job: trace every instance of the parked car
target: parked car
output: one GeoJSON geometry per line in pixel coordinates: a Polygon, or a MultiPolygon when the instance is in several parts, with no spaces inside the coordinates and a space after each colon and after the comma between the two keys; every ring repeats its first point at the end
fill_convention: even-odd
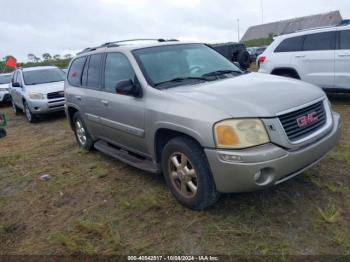
{"type": "Polygon", "coordinates": [[[260,68],[259,72],[290,77],[302,80],[316,85],[330,91],[350,91],[350,25],[339,26],[302,31],[278,37],[259,58],[258,61],[260,68]]]}
{"type": "Polygon", "coordinates": [[[248,53],[249,51],[251,63],[255,63],[256,61],[258,56],[262,54],[266,49],[268,47],[249,47],[251,48],[247,48],[248,53]]]}
{"type": "Polygon", "coordinates": [[[9,92],[8,84],[11,82],[11,74],[0,74],[0,105],[2,104],[9,103],[11,100],[9,92]]]}
{"type": "Polygon", "coordinates": [[[85,50],[72,60],[65,85],[66,113],[79,146],[85,150],[96,149],[140,169],[155,173],[163,173],[170,190],[179,202],[192,209],[202,209],[214,204],[222,193],[254,191],[280,184],[307,170],[325,156],[337,144],[341,131],[340,115],[331,110],[330,104],[324,92],[319,88],[307,83],[286,78],[255,73],[244,73],[223,56],[205,44],[195,43],[168,42],[163,40],[136,44],[129,42],[114,42],[85,50]]]}
{"type": "Polygon", "coordinates": [[[63,71],[53,66],[43,66],[41,67],[34,67],[18,69],[13,73],[11,83],[9,84],[12,101],[12,107],[15,114],[18,114],[21,110],[25,113],[27,120],[32,123],[36,121],[40,115],[64,110],[65,99],[64,96],[64,83],[65,75],[63,71]]]}

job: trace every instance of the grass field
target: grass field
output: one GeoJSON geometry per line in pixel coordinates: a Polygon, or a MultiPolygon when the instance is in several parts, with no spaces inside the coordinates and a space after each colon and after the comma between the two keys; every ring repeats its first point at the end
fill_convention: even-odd
{"type": "Polygon", "coordinates": [[[9,116],[8,136],[0,141],[0,254],[152,254],[202,254],[279,255],[350,254],[350,95],[333,95],[331,99],[334,110],[339,112],[343,119],[343,135],[340,145],[319,164],[303,174],[277,187],[261,192],[224,195],[213,208],[200,212],[190,211],[177,204],[167,189],[161,176],[143,172],[96,152],[87,153],[79,150],[64,115],[57,115],[47,118],[36,124],[27,124],[23,115],[15,116],[9,108],[0,108],[9,116]],[[43,174],[50,175],[47,182],[38,178],[43,174]]]}

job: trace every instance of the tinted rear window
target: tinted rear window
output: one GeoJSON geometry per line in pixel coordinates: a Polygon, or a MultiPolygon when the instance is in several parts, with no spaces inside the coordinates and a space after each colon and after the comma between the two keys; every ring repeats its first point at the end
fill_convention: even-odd
{"type": "Polygon", "coordinates": [[[80,57],[82,58],[78,58],[73,61],[69,71],[68,78],[68,80],[72,85],[79,86],[81,85],[81,76],[83,68],[85,63],[86,57],[80,57]]]}
{"type": "Polygon", "coordinates": [[[53,68],[51,69],[46,69],[29,71],[23,72],[24,81],[26,85],[33,85],[46,83],[64,81],[65,77],[65,75],[63,71],[57,68],[53,68]]]}
{"type": "Polygon", "coordinates": [[[287,39],[283,40],[280,44],[275,50],[275,52],[292,52],[301,51],[304,38],[304,36],[297,36],[299,37],[294,37],[287,39]]]}
{"type": "Polygon", "coordinates": [[[345,31],[340,31],[340,49],[349,49],[350,51],[350,30],[343,30],[345,31]]]}
{"type": "Polygon", "coordinates": [[[95,55],[91,55],[89,62],[88,73],[87,82],[87,86],[90,87],[98,88],[99,86],[100,80],[100,76],[102,60],[102,54],[97,54],[95,55]]]}
{"type": "Polygon", "coordinates": [[[321,33],[306,35],[304,42],[303,50],[306,51],[312,51],[329,50],[333,50],[335,49],[336,39],[336,32],[323,32],[325,33],[321,33]]]}

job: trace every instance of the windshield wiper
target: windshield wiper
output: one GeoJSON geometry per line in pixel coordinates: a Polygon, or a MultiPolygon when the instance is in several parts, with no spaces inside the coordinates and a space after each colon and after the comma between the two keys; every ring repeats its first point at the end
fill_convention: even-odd
{"type": "Polygon", "coordinates": [[[203,76],[202,74],[202,77],[213,76],[219,76],[221,75],[234,73],[238,74],[242,74],[242,72],[237,70],[219,70],[212,72],[204,74],[203,76]]]}
{"type": "Polygon", "coordinates": [[[207,78],[203,77],[179,77],[177,78],[176,78],[169,80],[161,82],[155,84],[155,86],[158,86],[170,83],[185,82],[183,81],[192,80],[207,81],[211,81],[207,78]]]}

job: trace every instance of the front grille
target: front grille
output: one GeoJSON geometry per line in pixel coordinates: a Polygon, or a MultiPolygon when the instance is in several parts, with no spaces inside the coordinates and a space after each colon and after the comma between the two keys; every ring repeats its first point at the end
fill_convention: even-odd
{"type": "Polygon", "coordinates": [[[65,92],[62,91],[58,92],[48,93],[47,96],[48,99],[55,99],[64,97],[64,93],[65,92]]]}
{"type": "Polygon", "coordinates": [[[323,103],[323,101],[317,103],[302,109],[289,113],[279,116],[279,119],[290,141],[296,141],[306,137],[318,130],[326,124],[327,118],[323,103]],[[299,121],[299,124],[297,120],[303,117],[306,117],[311,114],[317,119],[302,126],[299,121]]]}

